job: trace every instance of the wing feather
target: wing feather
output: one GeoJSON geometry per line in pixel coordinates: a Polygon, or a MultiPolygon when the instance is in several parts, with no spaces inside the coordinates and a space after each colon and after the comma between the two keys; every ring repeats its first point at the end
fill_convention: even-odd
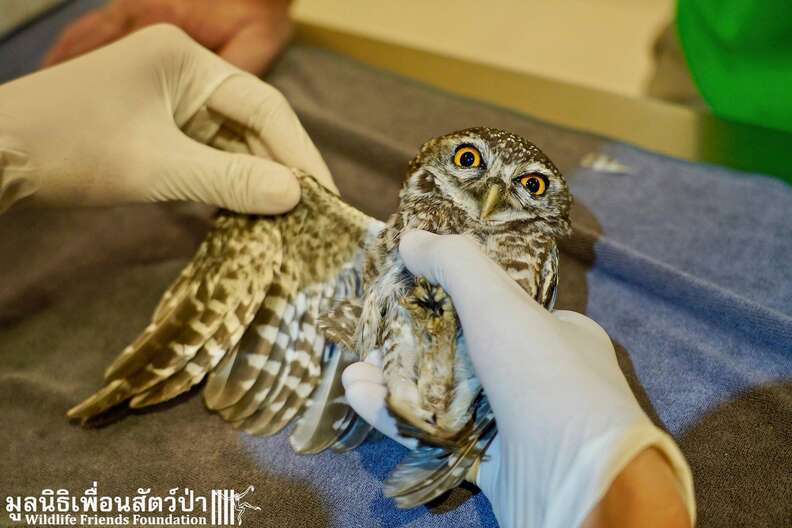
{"type": "MultiPolygon", "coordinates": [[[[194,264],[194,279],[190,285],[176,284],[177,291],[172,293],[170,302],[164,304],[157,322],[152,323],[136,341],[121,354],[106,372],[108,387],[68,411],[69,416],[84,420],[108,410],[113,406],[143,393],[182,370],[214,335],[238,324],[239,318],[237,310],[241,305],[248,306],[244,313],[255,313],[262,298],[248,286],[254,269],[250,262],[270,253],[263,250],[272,248],[272,229],[249,229],[246,217],[220,217],[199,253],[200,260],[194,264]],[[223,247],[229,244],[241,245],[238,259],[223,259],[223,247]],[[250,237],[259,237],[258,244],[248,244],[250,237]]],[[[144,405],[148,399],[142,395],[136,406],[144,405]]]]}
{"type": "Polygon", "coordinates": [[[210,367],[214,367],[224,354],[238,343],[245,329],[250,323],[256,312],[256,307],[260,306],[264,292],[270,283],[272,276],[272,267],[266,264],[255,274],[249,284],[246,297],[248,301],[240,303],[235,311],[229,313],[218,330],[203,345],[196,355],[180,370],[173,375],[146,391],[135,396],[130,402],[130,407],[142,407],[156,404],[171,399],[188,390],[203,379],[210,367]]]}
{"type": "Polygon", "coordinates": [[[298,174],[303,189],[301,203],[292,212],[276,217],[259,217],[220,212],[211,231],[188,265],[164,293],[146,330],[107,368],[104,387],[68,412],[69,416],[86,420],[126,401],[132,407],[146,406],[169,400],[205,379],[204,398],[207,406],[244,429],[263,434],[275,433],[296,417],[303,416],[291,439],[298,451],[312,451],[331,446],[348,430],[338,428],[351,411],[346,405],[340,385],[340,371],[356,357],[337,349],[316,328],[321,314],[339,302],[360,296],[365,245],[371,243],[384,225],[349,206],[306,174],[298,174]]]}
{"type": "MultiPolygon", "coordinates": [[[[203,345],[194,357],[190,359],[186,365],[176,373],[145,392],[137,395],[130,402],[130,407],[142,407],[156,404],[171,399],[188,390],[203,379],[210,368],[214,367],[227,350],[234,348],[255,315],[271,282],[273,274],[272,267],[282,254],[273,245],[266,246],[270,251],[255,256],[252,260],[252,272],[247,283],[247,290],[235,310],[227,312],[219,328],[203,345]]],[[[279,240],[278,232],[274,232],[271,238],[279,240]]]]}
{"type": "Polygon", "coordinates": [[[245,333],[233,364],[227,374],[218,372],[210,374],[204,393],[205,402],[210,409],[219,410],[221,415],[229,421],[237,420],[254,412],[270,388],[272,376],[270,372],[276,367],[279,371],[282,358],[282,345],[288,346],[287,329],[295,315],[295,307],[294,303],[296,283],[293,271],[288,264],[284,263],[279,273],[278,279],[268,293],[264,308],[259,313],[253,326],[245,333]]]}
{"type": "MultiPolygon", "coordinates": [[[[237,407],[237,411],[244,411],[244,416],[237,418],[237,413],[230,409],[226,412],[221,411],[221,415],[229,421],[250,420],[264,409],[269,407],[292,367],[296,334],[293,328],[298,325],[305,308],[305,302],[304,295],[297,294],[290,301],[280,323],[279,329],[269,355],[258,373],[258,377],[251,388],[240,401],[237,407]]],[[[236,425],[246,430],[242,422],[236,425]]]]}
{"type": "Polygon", "coordinates": [[[330,343],[326,349],[326,356],[323,362],[323,371],[319,384],[306,405],[306,409],[298,421],[289,439],[293,449],[299,454],[315,454],[333,446],[343,431],[339,430],[339,421],[343,421],[351,409],[346,403],[341,378],[341,374],[346,366],[355,361],[356,356],[339,345],[330,343]]]}
{"type": "Polygon", "coordinates": [[[260,370],[264,367],[277,337],[280,323],[288,306],[288,294],[285,293],[281,277],[273,281],[262,306],[249,327],[245,331],[241,339],[237,352],[233,358],[229,358],[209,376],[204,392],[204,399],[208,408],[218,410],[235,405],[247,393],[242,388],[248,380],[257,380],[260,370]],[[228,381],[236,379],[236,383],[228,381]]]}
{"type": "Polygon", "coordinates": [[[269,435],[277,433],[299,412],[318,381],[321,370],[320,363],[324,342],[316,331],[315,322],[321,302],[321,291],[308,295],[308,306],[302,318],[293,348],[294,360],[288,373],[268,408],[244,424],[244,429],[254,434],[269,435]]]}

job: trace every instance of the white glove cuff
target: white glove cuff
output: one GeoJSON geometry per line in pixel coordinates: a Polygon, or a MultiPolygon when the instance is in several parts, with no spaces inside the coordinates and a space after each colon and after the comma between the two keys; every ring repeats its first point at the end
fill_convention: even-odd
{"type": "Polygon", "coordinates": [[[652,424],[647,423],[635,425],[626,429],[613,430],[589,442],[579,453],[571,466],[574,470],[568,474],[553,496],[548,498],[548,506],[545,516],[544,526],[551,527],[580,526],[588,514],[605,495],[613,481],[631,460],[647,448],[655,447],[667,458],[676,477],[680,492],[691,519],[691,525],[695,524],[695,503],[691,471],[679,448],[670,436],[652,424]]]}
{"type": "Polygon", "coordinates": [[[517,467],[524,457],[514,451],[504,458],[513,462],[504,467],[500,459],[504,456],[503,449],[509,449],[496,440],[490,448],[476,476],[476,483],[488,497],[499,522],[503,527],[542,526],[547,528],[580,526],[588,514],[604,496],[613,481],[630,461],[646,448],[655,447],[669,460],[691,520],[691,525],[695,524],[696,511],[691,471],[682,453],[672,438],[651,423],[646,422],[612,430],[588,442],[569,465],[570,471],[565,475],[559,475],[557,488],[549,481],[543,487],[526,467],[517,467]]]}

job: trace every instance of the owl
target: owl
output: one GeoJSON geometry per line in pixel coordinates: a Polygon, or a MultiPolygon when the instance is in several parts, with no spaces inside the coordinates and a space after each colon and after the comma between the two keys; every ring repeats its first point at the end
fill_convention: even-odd
{"type": "Polygon", "coordinates": [[[344,452],[364,442],[372,428],[346,404],[340,379],[343,368],[377,350],[381,354],[389,408],[403,434],[418,439],[418,448],[410,452],[385,482],[385,492],[402,508],[427,503],[460,483],[485,453],[498,428],[466,350],[464,336],[449,296],[439,287],[411,274],[404,266],[397,247],[404,231],[419,228],[439,234],[464,234],[473,240],[531,296],[550,310],[554,304],[558,280],[557,240],[570,232],[571,196],[563,176],[541,150],[521,137],[498,129],[479,127],[455,132],[427,141],[409,165],[398,209],[384,225],[351,207],[308,175],[297,172],[302,188],[302,200],[292,212],[269,218],[221,211],[194,258],[164,294],[148,328],[106,368],[104,388],[69,410],[67,416],[91,423],[117,405],[139,408],[169,400],[202,382],[205,404],[239,429],[258,435],[273,435],[295,420],[289,441],[297,453],[308,454],[330,448],[344,452]]]}

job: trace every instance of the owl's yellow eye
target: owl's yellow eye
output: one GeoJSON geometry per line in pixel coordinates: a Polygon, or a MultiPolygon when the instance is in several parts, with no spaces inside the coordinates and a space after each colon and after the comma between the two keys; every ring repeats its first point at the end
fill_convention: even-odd
{"type": "Polygon", "coordinates": [[[534,196],[540,196],[545,193],[547,186],[546,180],[542,176],[536,175],[524,175],[519,178],[519,181],[522,187],[530,192],[534,196]]]}
{"type": "Polygon", "coordinates": [[[481,164],[481,154],[475,147],[467,145],[463,145],[456,150],[454,157],[454,163],[457,167],[466,168],[478,168],[481,164]]]}

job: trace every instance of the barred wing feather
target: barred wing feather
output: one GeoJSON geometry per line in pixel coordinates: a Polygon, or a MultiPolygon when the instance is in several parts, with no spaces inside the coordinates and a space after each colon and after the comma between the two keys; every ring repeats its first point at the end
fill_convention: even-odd
{"type": "Polygon", "coordinates": [[[173,398],[205,379],[204,398],[206,405],[239,428],[252,433],[266,435],[277,433],[308,407],[313,393],[317,392],[317,406],[305,413],[314,423],[302,419],[295,432],[299,439],[292,441],[298,451],[312,452],[333,444],[344,431],[334,429],[335,414],[352,412],[336,394],[328,400],[328,394],[339,391],[341,368],[357,358],[328,342],[317,328],[318,317],[340,301],[359,297],[365,248],[382,228],[382,224],[348,205],[309,176],[298,173],[302,188],[302,201],[293,211],[276,217],[258,217],[222,211],[192,261],[165,292],[146,330],[106,369],[105,387],[68,411],[68,416],[86,421],[120,404],[144,408],[173,398]]]}

